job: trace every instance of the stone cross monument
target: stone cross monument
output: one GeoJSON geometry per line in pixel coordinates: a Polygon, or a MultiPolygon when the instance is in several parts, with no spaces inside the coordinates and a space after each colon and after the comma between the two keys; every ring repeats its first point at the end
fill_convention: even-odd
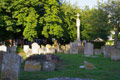
{"type": "Polygon", "coordinates": [[[76,24],[77,28],[77,40],[80,41],[80,19],[79,18],[80,14],[77,14],[76,24]]]}

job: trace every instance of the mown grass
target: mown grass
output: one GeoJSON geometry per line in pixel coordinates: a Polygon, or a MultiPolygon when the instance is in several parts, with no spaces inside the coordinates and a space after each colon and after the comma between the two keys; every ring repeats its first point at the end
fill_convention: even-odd
{"type": "Polygon", "coordinates": [[[50,71],[33,72],[29,72],[21,71],[20,76],[20,80],[44,80],[48,78],[64,77],[86,78],[91,78],[97,80],[120,80],[120,61],[112,61],[108,58],[104,58],[103,55],[98,56],[97,58],[85,57],[84,55],[80,54],[55,54],[61,57],[60,58],[63,60],[62,64],[57,64],[62,66],[57,70],[52,72],[50,71]],[[87,61],[93,63],[97,68],[98,69],[90,70],[80,69],[79,66],[82,65],[83,65],[83,61],[87,61]]]}

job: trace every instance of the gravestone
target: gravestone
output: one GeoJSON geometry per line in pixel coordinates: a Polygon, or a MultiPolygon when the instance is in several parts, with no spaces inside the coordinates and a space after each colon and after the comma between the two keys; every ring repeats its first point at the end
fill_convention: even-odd
{"type": "Polygon", "coordinates": [[[67,48],[63,45],[62,45],[59,47],[63,50],[65,50],[67,48]]]}
{"type": "Polygon", "coordinates": [[[34,42],[32,45],[32,53],[34,54],[35,53],[39,53],[39,50],[40,46],[36,43],[34,42]]]}
{"type": "Polygon", "coordinates": [[[70,53],[73,54],[77,54],[78,52],[78,43],[76,42],[72,42],[74,43],[70,43],[70,53]]]}
{"type": "Polygon", "coordinates": [[[66,50],[70,50],[70,44],[66,44],[65,46],[66,50]]]}
{"type": "Polygon", "coordinates": [[[47,61],[43,62],[43,70],[46,71],[54,71],[55,69],[55,63],[50,61],[47,61]]]}
{"type": "Polygon", "coordinates": [[[106,46],[101,46],[101,53],[104,53],[104,47],[106,46]]]}
{"type": "Polygon", "coordinates": [[[101,55],[102,52],[101,49],[95,49],[94,52],[95,55],[101,55]]]}
{"type": "Polygon", "coordinates": [[[0,51],[8,52],[7,51],[7,47],[5,45],[1,45],[0,47],[0,51]]]}
{"type": "Polygon", "coordinates": [[[106,58],[110,58],[111,57],[111,53],[110,52],[113,47],[109,46],[105,46],[103,50],[104,54],[105,59],[106,58]]]}
{"type": "Polygon", "coordinates": [[[48,45],[47,43],[46,48],[50,48],[49,49],[52,47],[49,43],[48,45]]]}
{"type": "Polygon", "coordinates": [[[84,52],[84,48],[85,47],[81,46],[81,42],[79,41],[75,41],[77,42],[70,43],[70,53],[73,54],[83,53],[84,52]]]}
{"type": "MultiPolygon", "coordinates": [[[[2,65],[3,56],[5,53],[6,52],[0,51],[0,71],[1,71],[2,65]]],[[[0,72],[0,73],[1,73],[1,72],[0,72]]]]}
{"type": "Polygon", "coordinates": [[[29,45],[24,45],[24,52],[27,53],[28,53],[30,48],[29,49],[29,45]]]}
{"type": "Polygon", "coordinates": [[[120,60],[120,49],[114,48],[112,48],[110,52],[111,56],[111,60],[116,61],[120,60]]]}
{"type": "Polygon", "coordinates": [[[19,55],[15,54],[4,54],[2,63],[1,76],[1,80],[19,80],[20,67],[21,63],[21,57],[19,55]]]}
{"type": "Polygon", "coordinates": [[[24,71],[41,71],[41,67],[40,62],[34,61],[27,61],[25,62],[24,71]]]}
{"type": "Polygon", "coordinates": [[[120,48],[120,41],[117,41],[117,48],[120,48]]]}
{"type": "Polygon", "coordinates": [[[84,55],[93,55],[94,49],[94,45],[91,43],[86,43],[85,46],[84,51],[84,55]]]}
{"type": "Polygon", "coordinates": [[[10,48],[10,53],[16,53],[17,48],[15,47],[17,46],[13,46],[11,47],[10,48]]]}

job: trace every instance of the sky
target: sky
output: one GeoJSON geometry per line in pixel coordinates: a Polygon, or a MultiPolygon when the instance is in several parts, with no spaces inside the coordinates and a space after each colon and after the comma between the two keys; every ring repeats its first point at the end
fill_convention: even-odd
{"type": "MultiPolygon", "coordinates": [[[[77,1],[77,6],[81,7],[79,8],[84,8],[86,5],[90,7],[88,8],[91,8],[95,6],[96,4],[97,6],[97,1],[99,0],[66,0],[67,2],[70,1],[71,4],[75,4],[77,1]]],[[[98,1],[103,1],[104,2],[108,0],[100,0],[98,1]]]]}

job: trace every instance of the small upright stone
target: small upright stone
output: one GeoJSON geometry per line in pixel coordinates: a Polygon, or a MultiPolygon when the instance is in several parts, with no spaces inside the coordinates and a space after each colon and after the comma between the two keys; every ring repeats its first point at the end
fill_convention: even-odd
{"type": "Polygon", "coordinates": [[[55,63],[54,62],[46,61],[43,63],[43,70],[48,71],[54,71],[55,69],[55,63]]]}
{"type": "Polygon", "coordinates": [[[32,53],[34,54],[35,53],[39,53],[39,49],[40,47],[37,43],[33,43],[32,46],[32,53]]]}
{"type": "Polygon", "coordinates": [[[4,54],[2,64],[1,76],[1,80],[19,80],[19,76],[21,61],[21,57],[19,55],[15,54],[4,54]]]}
{"type": "Polygon", "coordinates": [[[78,54],[78,43],[76,42],[74,42],[70,44],[70,53],[73,54],[78,54]]]}
{"type": "Polygon", "coordinates": [[[91,43],[86,43],[85,46],[84,51],[84,55],[93,55],[94,49],[94,45],[91,43]]]}
{"type": "Polygon", "coordinates": [[[0,51],[8,52],[7,51],[7,47],[5,45],[1,45],[0,47],[0,51]]]}
{"type": "Polygon", "coordinates": [[[26,61],[25,63],[24,70],[27,71],[31,71],[29,72],[34,71],[41,71],[41,67],[40,62],[34,61],[26,61]]]}
{"type": "Polygon", "coordinates": [[[29,49],[29,45],[24,45],[24,52],[27,53],[28,53],[30,48],[29,49]]]}
{"type": "Polygon", "coordinates": [[[111,53],[110,52],[112,48],[111,46],[105,46],[103,50],[104,54],[105,59],[106,58],[110,58],[111,57],[111,53]]]}
{"type": "Polygon", "coordinates": [[[95,55],[101,55],[102,52],[101,49],[95,49],[94,52],[95,55]]]}
{"type": "Polygon", "coordinates": [[[3,56],[5,52],[1,51],[0,52],[0,70],[1,72],[2,64],[3,56]]]}

